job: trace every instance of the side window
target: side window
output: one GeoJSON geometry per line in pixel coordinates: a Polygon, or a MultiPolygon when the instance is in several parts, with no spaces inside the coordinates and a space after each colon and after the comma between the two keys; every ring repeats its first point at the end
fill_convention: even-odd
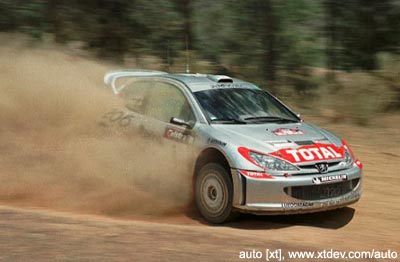
{"type": "Polygon", "coordinates": [[[162,82],[156,82],[154,87],[152,88],[151,95],[149,99],[149,104],[146,111],[146,115],[165,122],[169,122],[172,117],[176,117],[188,121],[195,120],[193,112],[186,98],[182,92],[175,86],[171,84],[162,82]]]}
{"type": "Polygon", "coordinates": [[[153,82],[147,81],[134,81],[127,84],[127,86],[123,88],[120,94],[124,101],[125,107],[130,110],[141,114],[145,114],[146,107],[148,102],[148,97],[154,84],[153,82]]]}

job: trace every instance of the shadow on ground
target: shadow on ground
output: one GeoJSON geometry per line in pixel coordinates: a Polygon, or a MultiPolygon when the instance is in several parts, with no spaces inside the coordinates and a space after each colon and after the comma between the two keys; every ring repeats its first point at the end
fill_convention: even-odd
{"type": "MultiPolygon", "coordinates": [[[[292,215],[256,216],[258,215],[244,214],[240,214],[234,221],[216,226],[249,230],[261,230],[276,229],[300,225],[302,226],[315,227],[329,229],[338,229],[345,226],[353,219],[355,212],[354,208],[346,207],[335,210],[323,212],[306,214],[292,215]]],[[[206,222],[195,208],[190,208],[185,211],[186,216],[203,224],[211,226],[215,226],[206,222]]]]}

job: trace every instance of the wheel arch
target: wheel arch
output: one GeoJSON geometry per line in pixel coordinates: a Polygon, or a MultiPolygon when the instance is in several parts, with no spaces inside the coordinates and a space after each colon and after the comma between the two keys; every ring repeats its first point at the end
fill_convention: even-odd
{"type": "Polygon", "coordinates": [[[243,205],[245,203],[246,195],[246,182],[244,177],[237,172],[233,172],[231,169],[233,166],[229,158],[220,149],[213,147],[209,147],[202,150],[198,156],[195,163],[192,179],[193,193],[194,191],[194,183],[196,176],[199,172],[202,166],[212,162],[218,163],[222,165],[226,170],[233,184],[233,206],[235,207],[243,205]]]}
{"type": "Polygon", "coordinates": [[[201,168],[203,166],[208,163],[214,162],[215,163],[221,164],[226,170],[230,175],[231,171],[231,164],[227,156],[218,149],[213,147],[209,147],[205,149],[201,151],[201,152],[197,158],[195,163],[193,176],[194,178],[201,168]]]}

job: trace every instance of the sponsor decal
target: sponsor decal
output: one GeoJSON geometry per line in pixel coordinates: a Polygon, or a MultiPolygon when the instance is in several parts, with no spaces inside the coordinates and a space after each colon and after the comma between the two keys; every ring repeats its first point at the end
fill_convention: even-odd
{"type": "Polygon", "coordinates": [[[354,163],[359,169],[362,169],[363,167],[363,165],[361,161],[357,159],[354,163]]]}
{"type": "Polygon", "coordinates": [[[237,83],[221,83],[217,84],[213,84],[212,83],[211,88],[241,88],[246,87],[245,85],[237,83]]]}
{"type": "Polygon", "coordinates": [[[239,170],[240,173],[246,177],[247,177],[255,179],[271,179],[274,177],[268,174],[264,172],[259,172],[244,170],[239,170]]]}
{"type": "Polygon", "coordinates": [[[279,128],[272,131],[271,132],[278,136],[293,135],[303,135],[304,133],[304,131],[298,129],[292,128],[279,128]]]}
{"type": "Polygon", "coordinates": [[[191,132],[187,130],[182,130],[174,127],[168,126],[167,126],[165,130],[164,135],[165,138],[179,142],[186,143],[193,143],[194,139],[194,138],[191,134],[191,132]]]}
{"type": "Polygon", "coordinates": [[[347,180],[347,175],[343,174],[341,175],[334,175],[319,177],[314,177],[312,180],[313,183],[316,184],[321,184],[326,183],[339,181],[343,181],[347,180]]]}
{"type": "Polygon", "coordinates": [[[314,205],[314,203],[310,202],[294,202],[292,203],[283,203],[281,204],[282,208],[296,208],[313,207],[314,205]]]}
{"type": "Polygon", "coordinates": [[[313,161],[330,160],[339,159],[343,158],[344,154],[344,148],[342,147],[339,148],[332,144],[328,144],[314,143],[316,144],[302,146],[295,149],[289,148],[284,148],[270,154],[270,155],[280,157],[293,163],[309,162],[313,161]]]}
{"type": "Polygon", "coordinates": [[[212,138],[208,138],[207,142],[211,144],[215,144],[223,146],[226,146],[227,143],[219,140],[217,139],[212,138]]]}

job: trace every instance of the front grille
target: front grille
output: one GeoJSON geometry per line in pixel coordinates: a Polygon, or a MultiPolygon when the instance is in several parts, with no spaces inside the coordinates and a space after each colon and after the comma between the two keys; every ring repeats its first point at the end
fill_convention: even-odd
{"type": "Polygon", "coordinates": [[[350,192],[357,186],[359,182],[359,178],[355,179],[336,183],[318,185],[300,186],[288,187],[284,188],[285,193],[294,198],[302,200],[320,200],[338,197],[346,194],[350,192]]]}
{"type": "MultiPolygon", "coordinates": [[[[300,176],[314,174],[319,174],[319,172],[316,167],[315,165],[319,163],[315,163],[313,164],[308,164],[298,165],[299,168],[301,168],[302,173],[295,173],[291,175],[293,176],[300,176]]],[[[332,168],[336,168],[340,161],[336,161],[334,162],[328,162],[328,168],[329,172],[332,168]]],[[[325,163],[323,162],[318,162],[321,163],[325,163]]]]}
{"type": "MultiPolygon", "coordinates": [[[[299,165],[297,166],[303,169],[313,169],[317,170],[316,169],[315,165],[318,164],[318,163],[314,164],[309,164],[299,165]]],[[[341,161],[336,161],[334,162],[330,162],[326,163],[328,164],[328,167],[333,167],[339,164],[340,162],[341,161]]],[[[322,162],[318,162],[320,163],[324,163],[322,162]]]]}

